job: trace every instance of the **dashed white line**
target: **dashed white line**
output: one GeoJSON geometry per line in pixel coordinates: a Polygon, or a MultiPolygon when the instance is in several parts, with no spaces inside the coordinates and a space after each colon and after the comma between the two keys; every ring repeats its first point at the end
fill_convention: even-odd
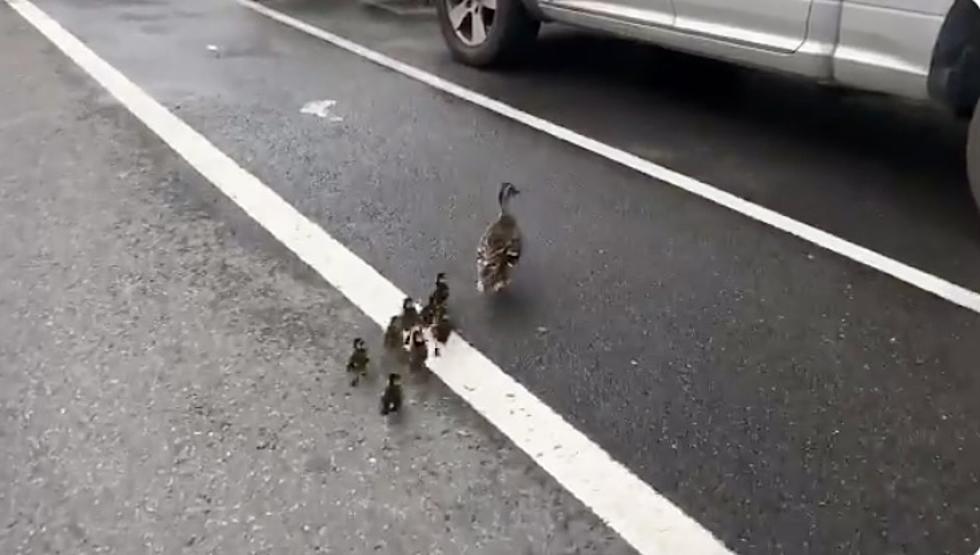
{"type": "Polygon", "coordinates": [[[668,184],[686,191],[886,274],[980,314],[980,293],[971,290],[779,213],[748,201],[703,182],[546,120],[407,64],[320,28],[251,0],[236,0],[241,4],[261,14],[423,83],[557,138],[668,184]]]}
{"type": "MultiPolygon", "coordinates": [[[[464,340],[453,338],[442,356],[431,364],[433,371],[451,388],[617,532],[643,555],[723,555],[731,553],[709,532],[614,459],[464,340]]],[[[200,173],[373,320],[383,327],[406,294],[301,213],[100,57],[28,0],[5,0],[8,4],[78,65],[200,173]]]]}

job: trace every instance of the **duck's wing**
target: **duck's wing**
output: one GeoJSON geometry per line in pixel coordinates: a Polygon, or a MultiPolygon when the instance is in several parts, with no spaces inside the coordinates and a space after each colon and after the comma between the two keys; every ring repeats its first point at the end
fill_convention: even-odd
{"type": "Polygon", "coordinates": [[[495,235],[496,222],[487,227],[482,236],[478,244],[476,255],[477,287],[480,292],[484,291],[488,280],[493,272],[491,264],[493,248],[492,242],[495,235]]]}
{"type": "Polygon", "coordinates": [[[478,262],[484,262],[490,258],[490,255],[493,251],[493,247],[494,239],[498,233],[497,230],[498,222],[495,222],[487,227],[480,239],[477,250],[477,256],[478,262]]]}
{"type": "Polygon", "coordinates": [[[488,227],[481,238],[478,250],[478,257],[487,260],[504,256],[515,237],[520,243],[520,233],[515,223],[511,220],[506,220],[500,219],[488,227]]]}
{"type": "Polygon", "coordinates": [[[521,257],[523,249],[523,242],[522,235],[519,228],[515,224],[512,229],[509,239],[506,243],[504,256],[506,257],[507,264],[512,267],[518,263],[521,257]]]}
{"type": "Polygon", "coordinates": [[[481,292],[487,289],[498,290],[507,285],[510,279],[510,270],[519,262],[523,248],[522,234],[514,218],[505,214],[488,227],[481,239],[477,253],[478,288],[481,292]]]}

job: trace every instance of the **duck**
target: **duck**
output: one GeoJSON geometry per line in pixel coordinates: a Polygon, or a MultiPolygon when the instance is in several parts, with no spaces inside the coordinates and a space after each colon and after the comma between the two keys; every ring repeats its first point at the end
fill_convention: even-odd
{"type": "Polygon", "coordinates": [[[510,285],[513,271],[519,262],[522,251],[522,234],[516,219],[510,209],[510,200],[521,193],[512,183],[503,182],[498,193],[499,214],[496,220],[489,225],[480,239],[477,251],[477,289],[481,292],[498,292],[510,285]]]}
{"type": "Polygon", "coordinates": [[[398,412],[401,406],[403,394],[401,384],[401,376],[397,373],[391,373],[388,377],[387,384],[381,396],[381,415],[388,415],[389,413],[398,412]]]}
{"type": "Polygon", "coordinates": [[[441,311],[435,324],[432,328],[432,335],[437,344],[434,350],[434,354],[436,357],[440,356],[440,345],[443,346],[447,343],[449,338],[452,333],[454,328],[451,320],[450,320],[446,311],[441,311]]]}
{"type": "Polygon", "coordinates": [[[349,358],[347,365],[347,371],[353,375],[350,385],[356,387],[361,379],[367,375],[367,369],[370,359],[363,339],[359,337],[354,339],[353,344],[353,351],[349,358]]]}
{"type": "Polygon", "coordinates": [[[411,371],[417,371],[425,369],[428,356],[428,345],[421,329],[417,328],[412,331],[411,338],[411,344],[409,348],[409,367],[411,371]]]}

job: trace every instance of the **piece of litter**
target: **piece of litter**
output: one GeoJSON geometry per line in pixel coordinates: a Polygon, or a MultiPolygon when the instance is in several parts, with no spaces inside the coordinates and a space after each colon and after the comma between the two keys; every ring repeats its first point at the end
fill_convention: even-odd
{"type": "Polygon", "coordinates": [[[331,114],[330,115],[330,110],[338,103],[334,100],[326,99],[307,102],[301,109],[300,113],[314,115],[321,118],[329,118],[329,121],[333,122],[342,121],[341,117],[331,114]]]}
{"type": "Polygon", "coordinates": [[[206,47],[207,50],[213,52],[218,52],[220,48],[216,45],[212,44],[208,44],[206,47]]]}
{"type": "Polygon", "coordinates": [[[543,326],[538,326],[536,329],[539,334],[543,334],[548,332],[548,328],[543,326]]]}
{"type": "Polygon", "coordinates": [[[638,361],[634,359],[631,359],[630,362],[632,366],[636,366],[638,365],[638,361]]]}

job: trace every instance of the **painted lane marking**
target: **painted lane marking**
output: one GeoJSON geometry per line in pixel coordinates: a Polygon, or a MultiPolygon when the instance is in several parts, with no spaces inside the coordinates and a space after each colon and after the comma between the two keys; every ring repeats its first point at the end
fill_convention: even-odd
{"type": "Polygon", "coordinates": [[[331,122],[342,122],[343,118],[332,114],[331,110],[336,106],[337,102],[331,99],[325,99],[323,100],[316,100],[308,102],[301,107],[300,113],[304,114],[313,115],[323,119],[327,119],[331,122]]]}
{"type": "MultiPolygon", "coordinates": [[[[731,555],[714,536],[600,448],[463,339],[455,336],[446,347],[443,357],[432,362],[432,370],[461,398],[490,422],[643,555],[731,555]]],[[[374,269],[288,203],[99,56],[28,0],[5,0],[16,11],[79,66],[188,163],[382,328],[406,295],[374,269]]]]}
{"type": "Polygon", "coordinates": [[[511,106],[395,59],[251,0],[235,0],[240,4],[265,16],[334,45],[413,79],[603,157],[665,183],[676,187],[874,269],[967,309],[980,313],[980,293],[971,290],[814,227],[690,177],[511,106]]]}

